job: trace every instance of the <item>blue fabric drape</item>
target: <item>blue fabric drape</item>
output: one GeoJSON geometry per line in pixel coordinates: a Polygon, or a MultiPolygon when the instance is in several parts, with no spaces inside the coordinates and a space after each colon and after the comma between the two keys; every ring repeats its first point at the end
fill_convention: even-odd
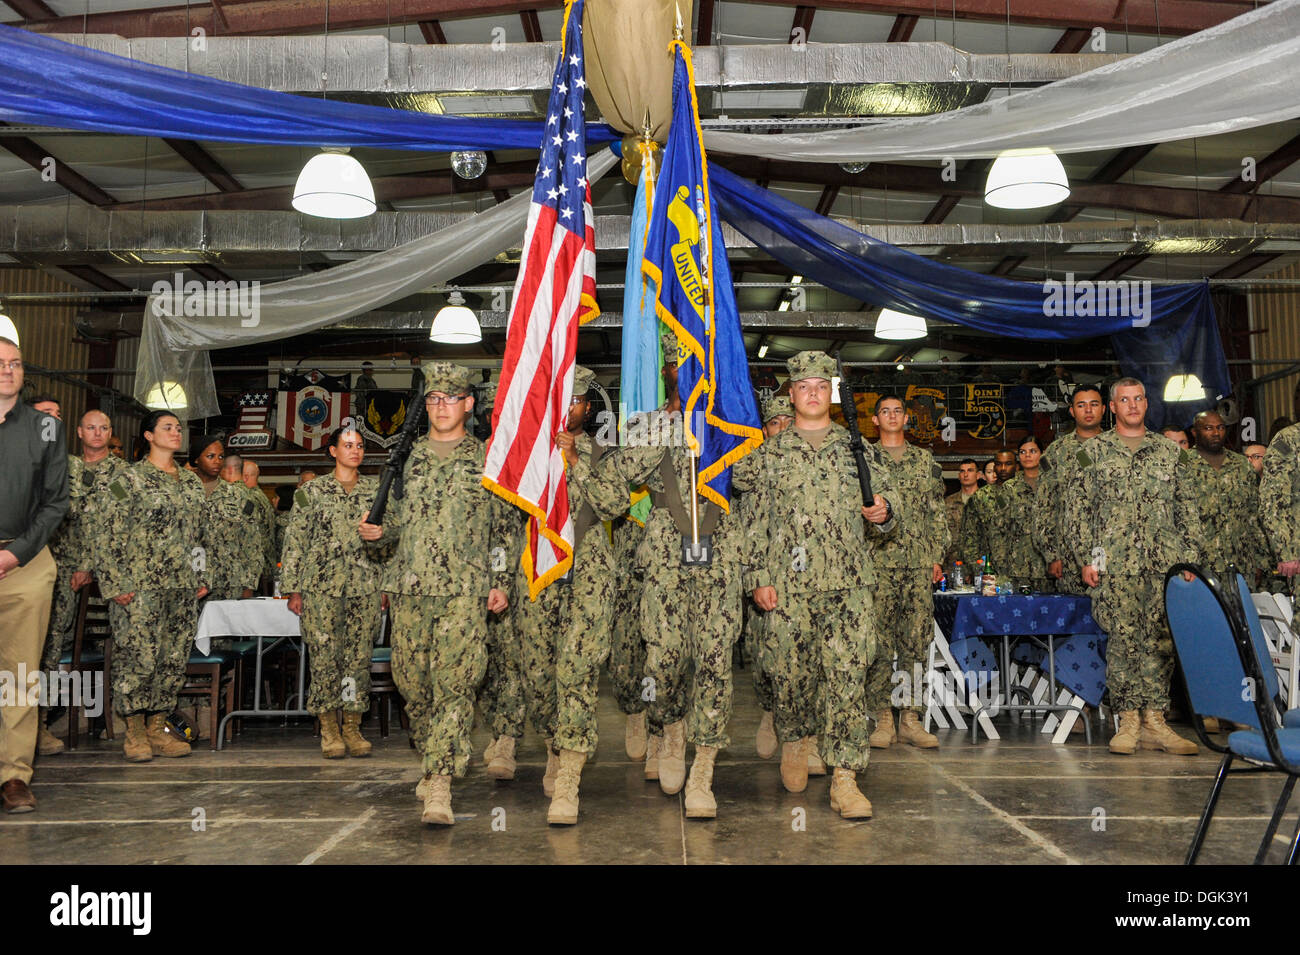
{"type": "MultiPolygon", "coordinates": [[[[150,136],[277,145],[369,147],[440,152],[465,149],[537,149],[543,133],[541,122],[442,116],[270,91],[128,59],[0,24],[0,121],[150,136]]],[[[587,144],[590,148],[616,139],[616,133],[601,123],[586,127],[587,144]]]]}
{"type": "Polygon", "coordinates": [[[1195,373],[1207,387],[1207,401],[1179,403],[1178,418],[1207,406],[1231,388],[1218,336],[1208,283],[1153,286],[1139,281],[1092,282],[1068,277],[1066,282],[1029,283],[973,272],[925,258],[856,231],[758,187],[716,165],[710,169],[714,197],[724,220],[794,272],[859,300],[1008,337],[1056,341],[1111,336],[1124,373],[1143,380],[1151,403],[1148,425],[1158,427],[1164,416],[1160,396],[1171,373],[1195,373]]]}

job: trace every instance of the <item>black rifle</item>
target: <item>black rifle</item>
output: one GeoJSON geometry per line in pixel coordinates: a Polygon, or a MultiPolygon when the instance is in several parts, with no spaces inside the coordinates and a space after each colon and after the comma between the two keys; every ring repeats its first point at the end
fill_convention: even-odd
{"type": "Polygon", "coordinates": [[[373,505],[366,519],[369,524],[382,525],[384,519],[390,491],[396,485],[394,492],[399,500],[403,497],[402,478],[404,467],[423,426],[426,412],[424,397],[425,376],[421,368],[415,368],[412,375],[411,389],[406,408],[406,416],[397,441],[390,451],[380,476],[379,485],[373,505]]]}
{"type": "Polygon", "coordinates": [[[856,396],[847,376],[841,356],[837,355],[836,361],[839,378],[840,402],[850,439],[850,448],[854,457],[861,490],[863,505],[871,508],[874,504],[874,494],[872,489],[869,465],[865,456],[865,444],[858,426],[856,396]]]}

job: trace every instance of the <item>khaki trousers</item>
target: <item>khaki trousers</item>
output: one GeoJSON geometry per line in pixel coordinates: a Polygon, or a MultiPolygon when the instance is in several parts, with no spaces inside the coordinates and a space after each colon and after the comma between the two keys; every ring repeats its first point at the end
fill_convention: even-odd
{"type": "Polygon", "coordinates": [[[28,705],[37,695],[28,689],[38,681],[41,656],[49,621],[53,588],[57,574],[55,561],[46,547],[26,565],[15,569],[0,579],[0,785],[16,777],[26,783],[31,782],[39,719],[37,705],[28,705]],[[25,673],[25,680],[19,685],[19,673],[25,673]]]}

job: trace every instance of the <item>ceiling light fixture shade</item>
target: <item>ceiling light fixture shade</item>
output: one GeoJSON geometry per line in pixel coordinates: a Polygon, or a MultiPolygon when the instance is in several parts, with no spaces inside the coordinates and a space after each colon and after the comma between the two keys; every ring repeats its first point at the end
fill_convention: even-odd
{"type": "Polygon", "coordinates": [[[1168,380],[1163,393],[1163,401],[1168,402],[1183,402],[1200,401],[1206,398],[1204,385],[1195,374],[1175,374],[1168,380]]]}
{"type": "Polygon", "coordinates": [[[984,192],[985,201],[992,206],[1009,209],[1030,209],[1056,205],[1070,195],[1067,175],[1059,159],[1052,150],[1046,148],[1009,150],[998,156],[989,170],[984,192]]]}
{"type": "Polygon", "coordinates": [[[6,338],[13,342],[17,345],[21,344],[16,326],[12,319],[0,310],[0,338],[6,338]]]}
{"type": "Polygon", "coordinates": [[[294,209],[302,213],[323,218],[352,219],[370,216],[377,208],[372,184],[362,165],[344,149],[326,149],[309,160],[301,172],[295,185],[292,203],[294,209]]]}
{"type": "Polygon", "coordinates": [[[446,344],[473,344],[482,340],[481,328],[473,311],[464,304],[464,299],[459,291],[453,291],[448,296],[448,303],[436,315],[429,334],[430,341],[446,344]]]}
{"type": "Polygon", "coordinates": [[[154,385],[147,394],[145,403],[146,407],[152,410],[183,411],[188,408],[188,399],[182,386],[177,382],[168,380],[154,385]]]}
{"type": "Polygon", "coordinates": [[[875,338],[887,340],[912,340],[926,337],[928,330],[927,322],[923,317],[902,313],[885,307],[876,320],[875,338]]]}

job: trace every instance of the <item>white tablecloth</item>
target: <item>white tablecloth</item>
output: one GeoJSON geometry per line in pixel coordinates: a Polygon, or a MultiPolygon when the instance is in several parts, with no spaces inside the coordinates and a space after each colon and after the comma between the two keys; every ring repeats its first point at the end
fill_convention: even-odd
{"type": "Polygon", "coordinates": [[[208,601],[203,605],[194,645],[203,654],[209,654],[211,637],[295,637],[300,635],[299,617],[288,609],[287,601],[267,598],[256,598],[243,600],[208,601]]]}

